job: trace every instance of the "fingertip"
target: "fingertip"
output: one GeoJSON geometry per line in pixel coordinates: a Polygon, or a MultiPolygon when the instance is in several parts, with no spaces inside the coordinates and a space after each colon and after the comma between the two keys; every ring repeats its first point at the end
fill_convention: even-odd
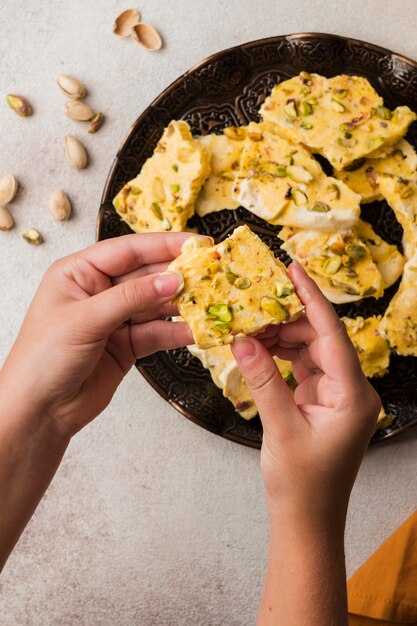
{"type": "Polygon", "coordinates": [[[176,296],[181,292],[184,287],[184,281],[183,277],[181,273],[177,271],[164,271],[157,276],[154,280],[154,285],[155,289],[160,296],[165,297],[170,297],[174,298],[176,296]]]}
{"type": "Polygon", "coordinates": [[[232,350],[235,357],[238,363],[244,366],[246,365],[250,365],[252,361],[256,358],[258,351],[258,342],[254,339],[247,337],[243,338],[236,338],[232,345],[232,350]]]}

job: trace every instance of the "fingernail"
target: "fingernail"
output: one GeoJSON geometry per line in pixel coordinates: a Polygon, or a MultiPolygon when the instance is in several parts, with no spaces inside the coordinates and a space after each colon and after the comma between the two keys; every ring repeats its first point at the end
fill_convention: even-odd
{"type": "Polygon", "coordinates": [[[252,361],[255,356],[257,352],[257,347],[256,342],[250,339],[236,339],[233,344],[233,351],[238,361],[242,364],[248,364],[252,361]]]}
{"type": "Polygon", "coordinates": [[[156,290],[160,296],[169,296],[174,297],[178,295],[182,290],[184,286],[184,281],[183,277],[180,272],[172,271],[165,271],[160,274],[154,280],[154,286],[156,290]]]}

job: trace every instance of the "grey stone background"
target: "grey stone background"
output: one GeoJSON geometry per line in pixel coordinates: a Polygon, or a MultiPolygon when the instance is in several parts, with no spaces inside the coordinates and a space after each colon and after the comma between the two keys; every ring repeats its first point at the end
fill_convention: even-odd
{"type": "MultiPolygon", "coordinates": [[[[109,409],[75,438],[53,483],[11,557],[0,581],[0,623],[4,626],[164,626],[248,626],[255,623],[266,559],[268,524],[258,467],[259,452],[222,440],[187,421],[159,397],[134,370],[119,389],[109,409]]],[[[140,5],[144,21],[152,22],[162,33],[167,46],[157,54],[148,53],[133,44],[112,36],[112,19],[130,4],[107,0],[54,0],[3,0],[0,23],[0,173],[11,171],[18,177],[22,187],[12,207],[17,226],[11,233],[0,233],[0,362],[5,358],[43,272],[54,259],[94,242],[96,215],[104,182],[120,142],[137,116],[169,83],[206,56],[221,49],[261,37],[306,31],[331,32],[370,41],[417,59],[416,19],[417,7],[415,0],[399,0],[389,3],[376,0],[308,0],[227,0],[143,0],[140,5]],[[54,82],[59,73],[74,74],[88,85],[90,105],[106,114],[106,123],[97,135],[90,136],[63,115],[64,98],[54,82]],[[91,156],[91,167],[79,173],[69,169],[63,154],[63,136],[71,131],[84,138],[91,156]],[[48,211],[48,197],[55,188],[65,188],[70,195],[75,209],[73,220],[64,224],[53,222],[48,211]],[[7,92],[22,92],[32,101],[35,114],[22,121],[5,106],[4,97],[7,92]],[[34,249],[21,240],[20,233],[27,225],[39,228],[45,237],[45,245],[34,249]]],[[[346,546],[348,570],[351,574],[415,508],[417,487],[417,429],[393,441],[368,451],[352,496],[347,527],[346,546]]]]}

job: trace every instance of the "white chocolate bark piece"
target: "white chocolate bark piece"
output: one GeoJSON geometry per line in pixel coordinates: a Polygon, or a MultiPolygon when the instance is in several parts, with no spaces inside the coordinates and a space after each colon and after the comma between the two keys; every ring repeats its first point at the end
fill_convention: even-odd
{"type": "Polygon", "coordinates": [[[272,324],[286,323],[297,318],[303,309],[284,266],[254,232],[246,226],[240,226],[227,239],[216,245],[211,245],[209,239],[191,237],[185,243],[182,254],[170,264],[168,269],[179,271],[184,279],[184,288],[174,301],[178,306],[179,312],[190,327],[196,346],[200,348],[206,348],[231,343],[236,336],[256,335],[272,324]]]}
{"type": "Polygon", "coordinates": [[[239,205],[237,201],[232,195],[233,185],[243,146],[243,141],[246,135],[246,127],[227,127],[221,135],[212,134],[195,138],[197,142],[209,152],[211,157],[210,165],[211,171],[198,196],[195,207],[195,212],[200,216],[204,216],[210,213],[220,211],[224,209],[236,209],[239,205]]]}
{"type": "Polygon", "coordinates": [[[187,220],[194,214],[194,205],[198,194],[210,170],[210,154],[192,137],[189,125],[183,121],[172,121],[165,130],[152,156],[146,161],[137,177],[126,184],[114,199],[113,204],[118,214],[136,233],[160,231],[185,231],[187,220]]]}
{"type": "Polygon", "coordinates": [[[383,335],[389,342],[392,349],[402,356],[417,356],[417,253],[412,258],[407,261],[404,267],[403,277],[398,290],[389,304],[381,321],[380,330],[383,335]]]}
{"type": "Polygon", "coordinates": [[[384,158],[368,158],[360,159],[352,164],[346,169],[340,171],[334,170],[334,176],[343,182],[356,193],[360,194],[362,203],[369,203],[374,201],[383,199],[379,186],[379,176],[385,174],[407,178],[411,177],[416,172],[417,166],[417,155],[412,145],[403,138],[393,148],[393,152],[384,158]]]}
{"type": "Polygon", "coordinates": [[[365,243],[369,250],[373,261],[376,265],[378,270],[382,277],[384,285],[384,289],[386,289],[396,282],[401,275],[403,270],[405,259],[394,244],[389,244],[376,234],[371,225],[363,220],[359,220],[358,226],[356,228],[359,239],[365,243]]]}
{"type": "Polygon", "coordinates": [[[379,331],[381,316],[374,316],[367,318],[359,316],[355,318],[342,317],[341,319],[345,326],[349,336],[358,354],[363,372],[367,377],[382,376],[386,374],[389,366],[390,352],[388,343],[379,331]]]}
{"type": "Polygon", "coordinates": [[[239,204],[271,224],[294,226],[329,231],[350,227],[358,222],[360,211],[360,196],[352,191],[340,181],[326,176],[317,160],[313,158],[309,152],[278,135],[270,132],[270,125],[251,123],[248,127],[248,134],[245,140],[240,160],[240,166],[235,179],[234,194],[239,204]]]}
{"type": "Polygon", "coordinates": [[[323,233],[315,230],[295,229],[285,227],[280,232],[278,236],[286,242],[281,246],[291,257],[301,263],[308,273],[314,280],[324,294],[332,303],[339,304],[356,301],[366,297],[381,297],[384,289],[383,279],[372,259],[369,249],[357,236],[355,229],[331,233],[323,233]]]}
{"type": "Polygon", "coordinates": [[[280,132],[296,142],[300,142],[310,150],[327,158],[335,169],[341,170],[359,158],[367,156],[382,157],[392,151],[392,146],[405,135],[409,126],[417,115],[406,106],[397,107],[393,113],[383,105],[383,100],[364,77],[358,76],[339,75],[328,79],[319,75],[302,72],[298,75],[277,85],[261,107],[260,113],[263,120],[276,124],[280,132]]]}
{"type": "Polygon", "coordinates": [[[406,179],[400,177],[378,176],[379,187],[382,194],[394,212],[398,221],[403,228],[404,233],[403,246],[406,258],[410,258],[417,250],[417,191],[416,176],[406,179]]]}

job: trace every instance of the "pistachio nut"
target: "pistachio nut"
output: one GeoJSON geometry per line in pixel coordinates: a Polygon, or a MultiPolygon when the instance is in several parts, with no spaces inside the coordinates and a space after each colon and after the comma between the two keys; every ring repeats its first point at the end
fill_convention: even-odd
{"type": "Polygon", "coordinates": [[[98,131],[101,127],[104,121],[104,116],[102,112],[98,112],[93,118],[90,123],[90,125],[88,129],[88,133],[92,134],[98,131]]]}
{"type": "Polygon", "coordinates": [[[87,153],[83,145],[77,138],[72,135],[67,135],[64,140],[65,142],[65,153],[68,161],[71,167],[78,170],[84,169],[87,165],[88,159],[87,153]]]}
{"type": "Polygon", "coordinates": [[[289,312],[287,308],[275,298],[264,296],[261,300],[261,308],[270,315],[276,320],[280,323],[289,319],[289,312]]]}
{"type": "Polygon", "coordinates": [[[72,76],[64,75],[60,75],[57,79],[57,84],[60,89],[65,95],[71,99],[79,99],[85,97],[86,93],[86,89],[84,85],[72,76]]]}
{"type": "Polygon", "coordinates": [[[56,190],[52,195],[50,199],[49,207],[51,212],[54,219],[58,221],[62,221],[66,220],[70,217],[71,213],[71,204],[69,199],[67,195],[64,191],[60,190],[56,190]]]}
{"type": "Polygon", "coordinates": [[[6,205],[12,201],[16,194],[18,186],[18,183],[15,177],[11,174],[6,174],[0,178],[0,206],[6,205]]]}
{"type": "Polygon", "coordinates": [[[25,97],[18,95],[13,94],[9,94],[5,97],[10,108],[14,110],[19,116],[23,117],[27,117],[33,114],[32,108],[30,104],[25,97]]]}
{"type": "Polygon", "coordinates": [[[65,105],[65,110],[67,117],[73,120],[78,121],[87,121],[92,120],[95,116],[95,112],[85,103],[78,100],[69,100],[65,105]]]}
{"type": "Polygon", "coordinates": [[[14,225],[14,221],[12,216],[6,207],[4,207],[0,206],[0,231],[7,231],[13,228],[14,225]]]}
{"type": "Polygon", "coordinates": [[[32,245],[39,245],[44,242],[43,241],[42,235],[35,229],[31,228],[25,230],[22,234],[22,236],[26,241],[32,245]]]}
{"type": "Polygon", "coordinates": [[[221,322],[230,323],[233,317],[233,312],[232,307],[226,304],[222,303],[221,304],[217,304],[209,306],[206,311],[208,316],[217,320],[221,322]]]}

